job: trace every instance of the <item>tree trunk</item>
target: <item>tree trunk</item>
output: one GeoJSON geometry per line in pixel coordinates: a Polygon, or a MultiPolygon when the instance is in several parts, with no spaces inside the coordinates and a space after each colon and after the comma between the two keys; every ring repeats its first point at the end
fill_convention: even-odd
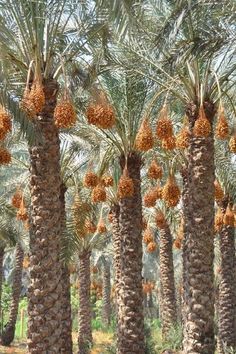
{"type": "Polygon", "coordinates": [[[110,265],[106,260],[103,265],[103,311],[102,315],[105,326],[109,326],[111,321],[111,282],[110,265]]]}
{"type": "Polygon", "coordinates": [[[62,288],[63,286],[62,293],[62,305],[61,309],[62,315],[62,344],[61,353],[66,354],[72,354],[73,352],[72,331],[72,326],[71,305],[70,282],[70,273],[68,268],[67,265],[62,265],[62,288]]]}
{"type": "MultiPolygon", "coordinates": [[[[61,353],[66,354],[73,354],[72,329],[72,324],[71,305],[70,282],[70,273],[68,268],[66,264],[65,265],[62,259],[61,264],[62,274],[61,279],[62,293],[62,297],[61,301],[62,301],[61,307],[62,319],[62,333],[61,338],[62,342],[61,349],[61,353]]],[[[60,218],[61,223],[62,233],[64,231],[66,224],[65,196],[66,188],[65,184],[62,182],[60,191],[61,211],[61,220],[60,218]]],[[[68,247],[62,243],[61,247],[68,247]]]]}
{"type": "Polygon", "coordinates": [[[17,318],[21,291],[22,285],[22,272],[23,266],[24,252],[19,242],[16,246],[15,260],[15,264],[13,280],[12,291],[12,298],[11,302],[10,309],[9,319],[3,330],[1,337],[1,344],[4,346],[9,346],[12,342],[14,339],[15,333],[15,329],[17,318]]]}
{"type": "Polygon", "coordinates": [[[119,322],[118,320],[119,314],[118,303],[121,275],[121,237],[119,225],[119,219],[120,209],[119,205],[113,205],[111,209],[112,215],[112,229],[113,247],[114,251],[113,256],[113,265],[115,272],[115,279],[114,283],[115,287],[116,312],[117,320],[117,334],[119,330],[118,324],[119,322]]]}
{"type": "MultiPolygon", "coordinates": [[[[218,306],[219,314],[219,318],[218,322],[219,326],[218,339],[218,348],[219,354],[225,354],[230,347],[236,350],[236,269],[235,250],[234,229],[233,227],[224,225],[222,229],[219,234],[220,238],[221,266],[220,280],[219,287],[219,308],[218,306]]],[[[227,202],[226,205],[221,205],[222,212],[225,213],[227,205],[227,202]]]]}
{"type": "Polygon", "coordinates": [[[162,304],[161,308],[162,312],[162,332],[163,338],[166,338],[171,328],[175,326],[177,322],[177,316],[176,295],[175,290],[174,267],[173,262],[172,241],[172,237],[169,226],[166,224],[165,228],[159,230],[160,240],[160,280],[162,291],[162,304]]]}
{"type": "Polygon", "coordinates": [[[79,349],[77,354],[87,354],[90,352],[90,348],[92,344],[92,335],[91,318],[92,320],[90,297],[90,287],[91,283],[90,278],[90,260],[91,252],[86,250],[79,256],[79,314],[78,312],[79,318],[79,326],[78,345],[79,349]]]}
{"type": "Polygon", "coordinates": [[[61,347],[62,320],[61,309],[61,299],[62,293],[60,252],[61,226],[60,222],[61,214],[60,191],[61,186],[60,167],[60,146],[58,130],[54,124],[53,116],[58,88],[58,84],[54,80],[50,79],[44,82],[45,105],[40,116],[35,119],[34,123],[39,135],[29,149],[31,166],[31,177],[30,181],[31,195],[30,245],[30,285],[28,291],[29,298],[28,311],[29,315],[28,326],[28,349],[30,354],[55,353],[60,353],[61,347]]]}
{"type": "MultiPolygon", "coordinates": [[[[135,153],[131,153],[127,159],[127,167],[130,179],[132,178],[134,185],[134,196],[120,200],[120,215],[119,220],[120,232],[122,236],[121,253],[121,274],[122,274],[119,293],[118,304],[120,309],[119,314],[119,333],[117,354],[144,354],[145,349],[144,340],[144,323],[143,302],[142,279],[142,206],[140,184],[140,180],[141,158],[135,153]]],[[[125,169],[125,160],[123,156],[121,159],[121,168],[125,169]]]]}
{"type": "MultiPolygon", "coordinates": [[[[3,275],[4,275],[3,272],[3,261],[4,257],[5,249],[4,247],[0,247],[0,318],[1,320],[2,310],[2,301],[1,303],[2,295],[2,291],[3,275]]],[[[1,329],[2,331],[2,328],[1,329]]]]}
{"type": "MultiPolygon", "coordinates": [[[[193,136],[193,127],[198,115],[198,109],[194,104],[190,104],[187,110],[187,115],[189,119],[191,134],[189,152],[188,183],[189,187],[189,196],[188,211],[184,217],[186,221],[188,234],[185,238],[185,247],[184,274],[185,308],[184,313],[185,321],[184,342],[184,353],[189,354],[213,354],[215,349],[214,330],[214,293],[213,278],[214,238],[214,181],[215,177],[214,156],[214,145],[213,132],[208,138],[201,138],[193,136]]],[[[212,125],[215,112],[214,106],[209,103],[205,103],[205,112],[212,125]]]]}
{"type": "Polygon", "coordinates": [[[187,246],[189,243],[189,238],[190,234],[189,229],[190,215],[192,214],[189,214],[190,210],[190,205],[191,205],[189,197],[190,197],[190,190],[189,188],[191,175],[189,172],[189,167],[188,165],[183,167],[182,172],[183,187],[182,192],[182,199],[183,207],[182,205],[183,215],[183,229],[182,252],[183,272],[182,276],[183,280],[183,290],[184,288],[182,299],[182,325],[184,332],[185,330],[185,324],[186,318],[185,309],[186,311],[184,304],[187,303],[188,291],[188,281],[187,283],[188,273],[187,266],[186,266],[188,259],[188,252],[189,250],[187,246]]]}

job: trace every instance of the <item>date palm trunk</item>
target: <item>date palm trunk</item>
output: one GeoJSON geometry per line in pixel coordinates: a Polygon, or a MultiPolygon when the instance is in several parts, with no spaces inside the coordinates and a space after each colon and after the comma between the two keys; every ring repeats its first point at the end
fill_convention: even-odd
{"type": "Polygon", "coordinates": [[[16,246],[15,260],[15,264],[13,280],[12,291],[12,297],[11,301],[9,319],[3,330],[1,337],[1,344],[4,346],[9,346],[12,342],[14,339],[15,333],[15,329],[17,318],[21,291],[22,285],[22,274],[23,266],[24,252],[19,242],[18,242],[16,246]]]}
{"type": "MultiPolygon", "coordinates": [[[[72,323],[71,304],[70,281],[70,273],[67,264],[66,265],[62,259],[61,264],[61,269],[62,273],[61,278],[62,292],[62,296],[61,300],[62,302],[61,306],[62,320],[62,331],[61,338],[62,342],[61,347],[61,353],[66,354],[73,354],[72,329],[72,323]]],[[[61,228],[62,228],[61,232],[63,232],[66,226],[66,218],[65,199],[66,186],[62,182],[60,191],[61,211],[61,228]]],[[[67,246],[62,243],[62,247],[67,246]]]]}
{"type": "Polygon", "coordinates": [[[187,297],[189,296],[187,283],[188,273],[187,266],[186,266],[188,259],[188,254],[189,248],[187,247],[190,234],[189,230],[190,214],[189,215],[190,209],[190,190],[189,188],[191,175],[189,171],[188,161],[187,165],[183,166],[182,173],[183,188],[182,191],[182,199],[183,207],[182,205],[183,215],[183,229],[182,252],[183,271],[182,276],[183,287],[182,302],[182,308],[181,312],[182,316],[182,324],[184,331],[185,329],[184,325],[186,319],[185,308],[184,304],[187,303],[187,297]]]}
{"type": "MultiPolygon", "coordinates": [[[[189,188],[188,207],[188,211],[184,217],[186,221],[188,235],[185,236],[184,247],[185,256],[184,263],[184,323],[184,337],[183,344],[185,354],[213,354],[215,349],[214,330],[214,293],[213,278],[214,238],[214,181],[215,177],[214,154],[214,146],[213,131],[208,138],[197,137],[193,136],[193,127],[198,115],[198,108],[192,103],[188,107],[186,112],[189,120],[191,134],[189,151],[188,172],[188,184],[189,188]]],[[[209,102],[205,102],[204,106],[207,117],[212,125],[215,113],[215,106],[209,102]]]]}
{"type": "Polygon", "coordinates": [[[118,318],[119,314],[118,313],[118,302],[120,285],[121,275],[121,236],[119,224],[119,219],[120,209],[119,205],[115,204],[111,207],[112,221],[112,231],[113,247],[114,251],[113,260],[113,265],[115,272],[115,277],[114,281],[115,289],[116,313],[117,319],[117,332],[118,330],[118,322],[119,324],[118,318]]]}
{"type": "MultiPolygon", "coordinates": [[[[141,159],[139,155],[135,153],[131,153],[127,158],[127,168],[130,178],[132,178],[134,185],[134,193],[132,197],[126,198],[120,200],[120,213],[119,220],[120,232],[122,236],[121,247],[121,278],[118,302],[119,310],[119,332],[117,354],[144,354],[145,349],[144,338],[144,319],[143,302],[142,279],[142,208],[140,184],[140,179],[141,159]]],[[[121,168],[125,169],[125,158],[121,157],[121,168]]]]}
{"type": "MultiPolygon", "coordinates": [[[[5,249],[5,247],[0,247],[0,317],[1,319],[2,311],[2,301],[1,303],[2,297],[2,291],[3,275],[3,264],[5,249]]],[[[2,332],[2,329],[1,330],[2,332]]]]}
{"type": "MultiPolygon", "coordinates": [[[[231,347],[235,352],[236,346],[236,270],[235,247],[234,228],[228,225],[224,225],[219,233],[220,239],[221,267],[218,300],[219,301],[218,306],[218,324],[219,328],[218,335],[218,350],[219,354],[225,354],[231,347]]],[[[228,202],[226,199],[221,205],[222,212],[225,213],[228,202]]]]}
{"type": "Polygon", "coordinates": [[[110,264],[106,261],[104,261],[103,266],[103,308],[102,313],[103,323],[106,325],[104,326],[109,326],[111,322],[111,279],[110,264]]]}
{"type": "Polygon", "coordinates": [[[160,278],[162,298],[162,304],[161,308],[162,312],[161,319],[162,317],[162,334],[163,338],[168,337],[168,333],[170,332],[171,328],[175,327],[177,323],[177,311],[176,298],[175,283],[174,272],[173,257],[172,244],[173,242],[171,232],[168,224],[166,223],[166,227],[159,230],[160,242],[160,278]]]}
{"type": "Polygon", "coordinates": [[[116,333],[117,343],[120,337],[120,327],[121,321],[119,320],[121,307],[120,309],[119,305],[120,301],[119,300],[120,293],[121,275],[121,236],[119,223],[120,207],[118,204],[114,204],[111,208],[112,220],[112,239],[114,252],[113,257],[113,265],[115,272],[114,278],[115,294],[115,302],[116,324],[116,333]]]}
{"type": "Polygon", "coordinates": [[[61,225],[60,221],[61,215],[60,188],[61,188],[60,165],[60,146],[58,130],[54,124],[53,115],[57,97],[58,85],[56,81],[52,79],[48,79],[43,81],[45,97],[45,105],[40,115],[34,121],[35,129],[39,132],[39,136],[29,148],[30,158],[30,166],[31,176],[30,180],[31,200],[30,241],[30,285],[28,291],[28,299],[29,297],[28,310],[29,317],[28,324],[28,350],[30,354],[53,353],[60,353],[61,347],[62,322],[61,303],[62,292],[60,255],[61,225]]]}
{"type": "Polygon", "coordinates": [[[92,329],[91,322],[92,318],[90,296],[90,287],[91,283],[90,276],[90,261],[91,251],[85,250],[79,257],[79,310],[78,314],[79,318],[79,322],[78,345],[78,354],[87,354],[90,352],[90,348],[92,344],[92,329]]]}

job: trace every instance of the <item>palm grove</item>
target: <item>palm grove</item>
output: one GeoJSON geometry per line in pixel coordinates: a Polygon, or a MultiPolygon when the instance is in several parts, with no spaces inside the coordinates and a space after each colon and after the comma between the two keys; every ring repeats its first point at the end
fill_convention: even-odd
{"type": "Polygon", "coordinates": [[[1,345],[10,345],[14,337],[22,285],[22,269],[28,267],[29,281],[27,290],[28,306],[28,353],[72,353],[71,281],[77,284],[79,303],[77,353],[90,353],[93,341],[92,325],[94,293],[103,300],[102,319],[107,329],[115,318],[115,332],[116,354],[158,352],[148,347],[147,318],[160,319],[163,343],[177,327],[182,333],[181,349],[187,354],[233,353],[236,348],[236,285],[234,228],[236,224],[235,190],[236,176],[234,157],[236,153],[235,108],[235,1],[163,1],[101,0],[84,2],[63,0],[57,1],[10,0],[0,2],[0,56],[1,62],[0,151],[1,179],[0,214],[0,261],[2,286],[4,253],[13,247],[15,260],[11,303],[8,320],[1,333],[1,345]],[[102,273],[102,280],[96,281],[97,273],[102,273]]]}

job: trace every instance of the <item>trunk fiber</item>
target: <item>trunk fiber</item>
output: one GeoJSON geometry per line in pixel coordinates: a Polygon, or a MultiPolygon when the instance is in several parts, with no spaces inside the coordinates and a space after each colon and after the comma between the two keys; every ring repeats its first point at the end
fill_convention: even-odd
{"type": "Polygon", "coordinates": [[[9,319],[3,330],[1,337],[1,344],[4,346],[9,346],[12,342],[14,339],[16,322],[17,320],[18,310],[19,304],[22,285],[22,272],[23,266],[24,252],[19,242],[16,246],[15,260],[15,264],[13,280],[12,291],[12,298],[10,308],[10,312],[9,319]]]}
{"type": "Polygon", "coordinates": [[[92,318],[90,298],[90,287],[91,283],[90,276],[90,261],[91,251],[84,251],[79,257],[79,314],[78,312],[79,320],[78,347],[79,347],[78,354],[89,354],[92,343],[92,329],[91,322],[92,318]]]}
{"type": "Polygon", "coordinates": [[[103,265],[103,311],[102,315],[103,319],[103,324],[104,322],[105,326],[109,326],[111,321],[111,280],[110,265],[109,263],[105,261],[103,265]]]}
{"type": "MultiPolygon", "coordinates": [[[[127,159],[127,167],[130,179],[132,178],[134,185],[134,195],[129,198],[125,198],[120,201],[120,213],[119,220],[120,232],[122,236],[121,247],[121,272],[122,276],[119,286],[119,295],[118,299],[119,313],[119,322],[118,345],[117,354],[144,354],[145,350],[144,339],[144,322],[143,303],[142,280],[142,206],[140,186],[140,180],[141,158],[135,153],[131,153],[127,159]]],[[[125,159],[121,157],[121,168],[125,169],[125,159]]]]}
{"type": "MultiPolygon", "coordinates": [[[[185,354],[213,354],[215,349],[214,330],[214,302],[213,269],[214,247],[214,181],[215,177],[214,154],[214,145],[213,132],[209,137],[205,138],[196,137],[192,134],[194,123],[198,116],[198,109],[194,104],[190,104],[186,112],[189,119],[191,134],[189,152],[188,171],[187,175],[188,181],[188,200],[187,211],[184,216],[185,222],[187,226],[187,234],[184,241],[184,338],[183,344],[185,354]]],[[[215,113],[215,107],[207,101],[204,106],[207,117],[212,124],[215,113]]]]}
{"type": "MultiPolygon", "coordinates": [[[[61,307],[62,319],[62,331],[61,338],[62,342],[61,349],[61,353],[66,354],[73,354],[72,329],[72,322],[71,305],[70,282],[70,273],[68,268],[66,264],[61,260],[61,266],[62,274],[61,278],[62,292],[62,300],[61,298],[62,303],[61,307]]],[[[63,232],[65,228],[66,224],[65,196],[66,188],[65,184],[62,182],[60,191],[61,211],[61,228],[62,228],[61,232],[63,232]]],[[[68,247],[62,243],[61,247],[68,247]]]]}
{"type": "Polygon", "coordinates": [[[163,338],[169,337],[168,336],[170,329],[177,325],[177,313],[176,296],[175,289],[174,268],[173,261],[172,242],[172,237],[169,226],[167,224],[164,229],[159,229],[160,241],[160,277],[162,300],[162,304],[161,308],[162,312],[161,319],[162,317],[162,334],[163,338]]]}
{"type": "MultiPolygon", "coordinates": [[[[219,354],[225,354],[231,348],[236,349],[236,268],[235,249],[234,228],[230,226],[224,225],[222,229],[219,234],[220,238],[221,267],[218,300],[218,313],[219,317],[218,322],[219,326],[218,339],[218,350],[219,354]]],[[[227,202],[226,205],[221,205],[222,212],[225,213],[227,205],[227,202]]]]}
{"type": "Polygon", "coordinates": [[[61,188],[60,165],[60,146],[58,130],[54,124],[53,116],[58,88],[58,84],[54,80],[50,79],[44,82],[45,105],[39,117],[35,118],[34,124],[36,129],[40,135],[29,149],[30,154],[31,172],[30,186],[31,192],[30,248],[30,285],[28,291],[28,296],[29,300],[28,309],[29,318],[28,323],[28,350],[30,354],[55,353],[61,353],[62,316],[61,307],[62,288],[61,279],[60,245],[61,235],[61,225],[60,221],[61,215],[60,188],[61,188]]]}

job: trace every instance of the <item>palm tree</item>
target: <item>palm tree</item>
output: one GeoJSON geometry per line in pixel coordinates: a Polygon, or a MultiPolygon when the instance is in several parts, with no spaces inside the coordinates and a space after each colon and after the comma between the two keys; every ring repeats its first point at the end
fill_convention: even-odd
{"type": "Polygon", "coordinates": [[[15,257],[15,264],[13,280],[12,291],[12,298],[10,308],[9,319],[7,323],[4,327],[1,337],[1,344],[5,346],[9,346],[12,342],[14,338],[15,334],[15,329],[17,318],[18,312],[18,308],[20,299],[22,284],[22,272],[23,266],[24,252],[20,242],[17,242],[16,246],[15,257]]]}
{"type": "Polygon", "coordinates": [[[175,282],[174,275],[173,254],[172,250],[173,242],[172,236],[169,225],[166,220],[164,227],[159,230],[160,242],[160,281],[162,301],[161,307],[162,315],[161,313],[162,323],[162,333],[164,338],[167,337],[170,330],[177,325],[177,308],[176,301],[175,282]]]}
{"type": "MultiPolygon", "coordinates": [[[[218,351],[223,354],[228,349],[236,347],[236,318],[235,309],[233,305],[235,300],[236,293],[235,278],[235,268],[236,264],[235,253],[235,248],[234,227],[229,225],[224,225],[219,233],[220,240],[221,262],[221,270],[219,288],[219,322],[218,345],[218,351]]],[[[227,197],[226,200],[221,202],[221,208],[223,213],[225,214],[228,204],[227,197]]]]}
{"type": "Polygon", "coordinates": [[[3,262],[5,250],[5,247],[3,246],[1,246],[0,251],[0,314],[1,312],[1,306],[2,290],[3,274],[3,262]]]}
{"type": "MultiPolygon", "coordinates": [[[[83,43],[79,44],[73,40],[67,41],[68,37],[72,38],[78,29],[71,29],[73,13],[75,23],[81,14],[81,23],[87,24],[83,29],[83,35],[90,32],[91,38],[101,27],[92,30],[89,22],[84,19],[93,9],[85,5],[77,6],[80,2],[74,1],[52,1],[45,0],[38,2],[23,0],[19,2],[1,2],[1,32],[0,45],[2,49],[2,58],[6,64],[6,78],[14,77],[24,82],[28,73],[27,90],[31,89],[33,80],[37,79],[42,88],[39,99],[43,97],[44,105],[33,119],[32,124],[34,134],[38,131],[38,137],[32,141],[29,147],[30,161],[31,218],[30,225],[30,275],[31,283],[28,293],[29,297],[28,346],[30,353],[48,351],[60,352],[62,344],[62,328],[61,299],[62,293],[60,251],[61,229],[59,221],[61,213],[60,196],[61,177],[60,172],[60,163],[59,134],[58,129],[55,125],[53,116],[59,89],[57,78],[62,72],[62,60],[59,56],[63,55],[64,66],[83,49],[83,43]]],[[[19,98],[19,92],[16,91],[14,82],[13,92],[15,97],[19,98]]],[[[29,102],[25,105],[26,109],[29,102]]]]}
{"type": "Polygon", "coordinates": [[[111,274],[110,265],[109,261],[104,260],[103,265],[103,316],[102,314],[104,324],[107,326],[109,326],[111,322],[111,274]]]}
{"type": "Polygon", "coordinates": [[[92,343],[92,331],[91,324],[92,316],[91,312],[90,293],[91,280],[90,279],[90,262],[91,250],[84,250],[79,256],[79,314],[78,312],[79,320],[79,332],[78,343],[79,349],[78,354],[87,354],[92,343]]]}
{"type": "MultiPolygon", "coordinates": [[[[221,227],[217,228],[217,232],[219,236],[220,269],[218,291],[218,302],[217,306],[218,314],[218,349],[219,353],[224,353],[228,350],[236,348],[235,328],[236,324],[236,315],[234,309],[235,308],[229,304],[233,304],[236,292],[235,277],[235,272],[234,270],[236,265],[234,228],[229,220],[222,224],[223,219],[221,222],[221,227]]],[[[218,200],[217,204],[223,215],[228,215],[228,209],[235,198],[236,193],[234,184],[233,182],[235,178],[235,170],[231,161],[231,157],[224,144],[224,143],[217,142],[215,145],[216,149],[216,162],[217,179],[220,183],[224,191],[224,196],[222,200],[218,200]]]]}

